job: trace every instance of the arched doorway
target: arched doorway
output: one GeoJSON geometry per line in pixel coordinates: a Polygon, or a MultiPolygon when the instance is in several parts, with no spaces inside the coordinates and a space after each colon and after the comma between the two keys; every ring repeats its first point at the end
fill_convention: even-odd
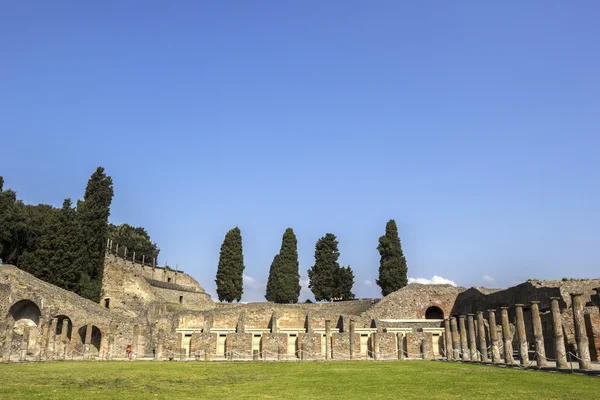
{"type": "Polygon", "coordinates": [[[66,329],[66,337],[70,342],[72,335],[72,331],[73,325],[71,320],[68,316],[64,315],[56,315],[58,316],[53,317],[57,319],[56,327],[56,331],[55,332],[57,336],[62,336],[63,332],[63,327],[64,321],[67,321],[66,329]]]}
{"type": "Polygon", "coordinates": [[[37,304],[30,300],[25,299],[14,303],[10,308],[7,317],[10,316],[14,321],[14,327],[13,334],[19,335],[15,338],[13,335],[12,347],[11,352],[16,351],[21,348],[23,339],[27,341],[27,354],[32,354],[40,338],[39,332],[37,328],[40,322],[41,312],[37,304]],[[24,333],[28,327],[28,334],[24,333]]]}
{"type": "Polygon", "coordinates": [[[41,312],[37,304],[30,300],[20,300],[11,306],[9,310],[9,314],[13,319],[15,323],[15,332],[21,335],[23,334],[23,329],[25,326],[34,327],[38,327],[40,320],[41,312]]]}
{"type": "Polygon", "coordinates": [[[440,307],[435,306],[431,306],[426,310],[425,315],[425,319],[444,319],[444,314],[440,307]]]}

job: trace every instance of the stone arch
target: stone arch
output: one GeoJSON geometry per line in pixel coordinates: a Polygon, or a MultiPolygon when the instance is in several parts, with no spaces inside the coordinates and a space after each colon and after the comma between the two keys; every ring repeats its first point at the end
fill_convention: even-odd
{"type": "Polygon", "coordinates": [[[72,337],[72,333],[73,325],[72,320],[66,315],[57,315],[53,317],[57,319],[55,334],[58,336],[62,335],[63,323],[66,319],[68,322],[66,336],[70,341],[72,337]]]}
{"type": "Polygon", "coordinates": [[[23,299],[15,303],[10,307],[8,315],[14,320],[15,326],[15,330],[18,334],[22,334],[24,326],[37,327],[40,322],[41,312],[39,306],[34,302],[28,299],[23,299]]]}
{"type": "Polygon", "coordinates": [[[101,330],[97,326],[93,325],[92,326],[91,339],[89,343],[86,343],[85,338],[86,340],[87,329],[88,325],[83,325],[78,331],[79,338],[84,346],[85,345],[90,344],[90,353],[95,355],[99,354],[101,346],[102,334],[101,330]]]}
{"type": "Polygon", "coordinates": [[[429,306],[425,312],[425,319],[444,319],[444,313],[442,309],[440,307],[436,306],[429,306]]]}

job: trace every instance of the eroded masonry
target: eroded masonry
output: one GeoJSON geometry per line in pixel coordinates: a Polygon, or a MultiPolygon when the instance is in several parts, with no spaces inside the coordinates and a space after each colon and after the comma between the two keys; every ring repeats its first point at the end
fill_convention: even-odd
{"type": "Polygon", "coordinates": [[[0,313],[3,317],[0,336],[3,361],[28,361],[94,359],[106,360],[126,358],[129,347],[132,359],[179,360],[281,360],[442,358],[486,361],[566,368],[568,360],[575,360],[580,369],[589,369],[600,355],[600,280],[560,281],[529,281],[505,290],[412,284],[380,300],[360,300],[328,303],[283,305],[268,303],[230,304],[215,303],[196,281],[184,272],[144,265],[107,253],[101,303],[97,304],[37,279],[13,266],[0,264],[0,313]]]}

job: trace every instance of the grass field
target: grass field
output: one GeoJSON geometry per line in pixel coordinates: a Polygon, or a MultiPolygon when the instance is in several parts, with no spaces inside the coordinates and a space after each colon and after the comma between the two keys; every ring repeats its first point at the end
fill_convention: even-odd
{"type": "Polygon", "coordinates": [[[82,362],[10,364],[0,364],[0,399],[136,399],[140,398],[201,399],[366,399],[418,398],[429,399],[600,399],[600,378],[594,377],[518,370],[467,364],[420,361],[400,362],[322,362],[290,363],[214,363],[176,362],[82,362]]]}

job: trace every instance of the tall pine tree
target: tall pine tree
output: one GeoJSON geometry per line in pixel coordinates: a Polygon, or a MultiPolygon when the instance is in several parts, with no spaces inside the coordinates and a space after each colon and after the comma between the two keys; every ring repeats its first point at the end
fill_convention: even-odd
{"type": "Polygon", "coordinates": [[[298,256],[297,249],[297,240],[292,228],[287,228],[283,235],[281,248],[279,253],[274,259],[271,267],[267,284],[267,291],[266,296],[267,300],[279,303],[297,303],[301,288],[300,281],[298,256]]]}
{"type": "Polygon", "coordinates": [[[103,167],[98,167],[96,171],[92,174],[88,182],[84,196],[84,200],[78,203],[77,212],[79,251],[75,272],[81,274],[77,290],[77,294],[96,302],[100,300],[104,263],[105,248],[107,240],[108,218],[110,214],[110,207],[114,193],[113,189],[112,178],[106,175],[103,167]]]}
{"type": "Polygon", "coordinates": [[[326,235],[318,240],[315,247],[315,263],[308,272],[309,278],[309,285],[317,301],[325,300],[330,301],[336,299],[350,299],[355,297],[351,290],[354,282],[354,276],[350,267],[341,267],[338,262],[340,254],[338,247],[338,242],[336,236],[328,232],[326,235]]]}
{"type": "Polygon", "coordinates": [[[407,267],[406,260],[403,253],[397,227],[395,222],[392,218],[386,225],[386,233],[379,238],[379,244],[377,248],[380,254],[379,278],[375,282],[380,286],[383,297],[407,285],[407,267]]]}
{"type": "Polygon", "coordinates": [[[228,301],[226,302],[240,301],[243,293],[243,272],[245,268],[244,264],[241,231],[236,227],[227,232],[221,247],[218,267],[215,281],[219,301],[228,301]]]}

